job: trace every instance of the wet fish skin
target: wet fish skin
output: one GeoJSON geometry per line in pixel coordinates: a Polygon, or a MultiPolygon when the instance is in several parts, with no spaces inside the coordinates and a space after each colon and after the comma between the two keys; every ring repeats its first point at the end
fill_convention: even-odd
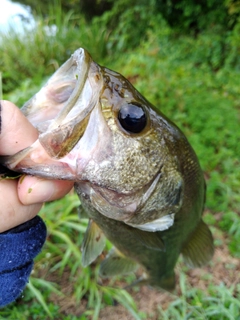
{"type": "MultiPolygon", "coordinates": [[[[120,253],[142,265],[145,269],[148,276],[144,282],[170,291],[175,285],[174,267],[181,252],[190,266],[201,266],[210,260],[213,254],[213,240],[210,231],[202,221],[202,216],[205,198],[205,184],[202,171],[195,153],[182,132],[165,116],[153,106],[121,75],[96,64],[85,50],[81,49],[70,58],[49,81],[47,86],[28,102],[23,109],[24,114],[39,128],[39,140],[29,148],[12,157],[1,160],[12,169],[27,173],[50,178],[74,180],[76,191],[87,214],[91,220],[91,224],[98,235],[102,233],[110,240],[120,253]],[[127,130],[123,128],[120,119],[120,113],[125,107],[136,108],[144,113],[146,123],[140,132],[131,132],[131,127],[127,130]],[[50,116],[46,109],[50,110],[50,116]]],[[[96,245],[94,250],[94,232],[88,232],[85,237],[84,246],[85,265],[91,263],[103,249],[103,241],[95,241],[96,245]]],[[[110,270],[114,274],[112,261],[110,257],[102,268],[102,274],[106,276],[105,270],[110,270]]],[[[124,271],[124,260],[122,256],[119,261],[124,271]]]]}

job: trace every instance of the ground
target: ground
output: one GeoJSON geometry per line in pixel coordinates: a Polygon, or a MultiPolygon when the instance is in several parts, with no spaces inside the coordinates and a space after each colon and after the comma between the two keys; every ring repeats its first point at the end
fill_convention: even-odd
{"type": "MultiPolygon", "coordinates": [[[[209,284],[219,285],[223,283],[228,287],[237,283],[239,278],[240,268],[239,260],[230,255],[227,244],[227,239],[224,238],[223,233],[216,231],[215,240],[218,244],[212,261],[205,268],[188,270],[180,260],[176,268],[177,279],[178,279],[174,295],[144,286],[137,288],[133,288],[129,291],[133,297],[137,304],[137,310],[146,314],[148,320],[149,319],[158,320],[158,306],[165,310],[168,306],[168,304],[181,295],[181,291],[179,283],[179,271],[185,268],[186,272],[187,285],[207,291],[209,284]]],[[[56,295],[52,295],[52,301],[61,307],[61,313],[64,315],[72,314],[79,316],[86,310],[87,302],[84,298],[78,306],[75,301],[71,296],[72,285],[69,281],[69,276],[66,272],[62,278],[52,275],[50,280],[53,281],[58,282],[66,297],[60,297],[56,295]]],[[[114,306],[108,306],[101,310],[99,317],[100,320],[116,320],[121,319],[130,320],[134,319],[122,305],[118,304],[114,306]]]]}

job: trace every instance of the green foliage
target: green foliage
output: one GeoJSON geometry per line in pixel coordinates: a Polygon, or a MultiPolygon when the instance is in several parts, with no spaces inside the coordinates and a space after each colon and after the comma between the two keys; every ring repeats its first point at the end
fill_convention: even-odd
{"type": "Polygon", "coordinates": [[[24,6],[28,6],[31,10],[32,13],[36,16],[38,16],[40,11],[44,16],[45,16],[49,14],[48,8],[49,4],[56,5],[62,4],[61,5],[61,7],[64,12],[67,12],[71,10],[78,14],[83,12],[86,16],[91,18],[93,16],[102,14],[104,11],[110,9],[111,5],[111,0],[87,0],[89,1],[83,0],[46,0],[38,1],[37,4],[37,11],[36,8],[36,1],[34,0],[12,0],[12,2],[15,2],[23,4],[24,6]]]}
{"type": "Polygon", "coordinates": [[[172,302],[169,306],[167,310],[162,310],[161,306],[159,306],[159,320],[185,320],[189,319],[200,320],[206,319],[211,320],[232,320],[239,319],[240,309],[240,304],[239,300],[240,296],[240,287],[237,288],[237,292],[234,292],[234,288],[227,288],[222,284],[219,286],[213,286],[209,288],[207,293],[204,293],[197,289],[189,287],[186,283],[185,275],[181,273],[180,280],[181,289],[183,293],[181,297],[172,302]]]}
{"type": "Polygon", "coordinates": [[[226,9],[225,2],[224,0],[203,0],[199,1],[191,0],[180,0],[176,1],[172,0],[166,1],[159,0],[161,1],[156,1],[156,8],[160,11],[171,26],[187,30],[193,33],[197,33],[203,30],[207,27],[215,24],[219,24],[224,25],[228,20],[228,13],[226,9]]]}
{"type": "MultiPolygon", "coordinates": [[[[64,62],[75,49],[81,46],[86,47],[96,61],[127,76],[143,95],[182,129],[196,151],[205,174],[207,182],[206,220],[216,232],[227,238],[230,254],[235,257],[240,257],[240,227],[239,206],[240,200],[239,139],[240,79],[240,23],[237,18],[240,11],[238,1],[226,0],[226,12],[219,14],[225,4],[221,0],[219,8],[214,0],[200,3],[186,0],[178,1],[158,1],[162,14],[155,14],[155,1],[131,1],[122,0],[114,2],[112,10],[89,22],[82,15],[76,16],[73,12],[63,13],[61,7],[51,7],[48,15],[39,19],[35,28],[30,32],[26,29],[24,34],[19,34],[12,28],[8,34],[0,34],[0,71],[2,72],[4,97],[20,105],[32,96],[45,81],[48,75],[64,62]],[[173,28],[168,21],[176,10],[181,13],[173,28]],[[191,28],[194,19],[198,19],[198,32],[186,33],[187,28],[191,28]],[[184,21],[184,32],[179,31],[178,25],[184,21]],[[208,6],[211,17],[205,14],[208,6]],[[228,19],[229,25],[220,24],[228,19]],[[210,21],[203,26],[205,19],[210,21]]],[[[80,249],[87,223],[84,219],[79,221],[77,214],[78,198],[73,194],[61,200],[47,204],[43,207],[41,214],[48,226],[48,238],[43,251],[36,259],[35,268],[31,281],[21,298],[15,303],[0,311],[0,319],[97,319],[102,308],[119,303],[125,307],[135,319],[147,319],[148,315],[136,311],[136,305],[128,292],[98,285],[98,267],[82,268],[80,249]],[[76,305],[86,300],[86,306],[80,315],[64,314],[52,295],[68,299],[70,295],[76,305]],[[67,272],[72,292],[62,292],[62,284],[56,285],[52,280],[64,278],[67,272]]],[[[163,311],[159,305],[159,319],[239,319],[240,309],[239,303],[240,293],[239,284],[230,287],[212,285],[204,291],[189,286],[181,273],[180,280],[182,295],[169,304],[168,309],[163,311]]]]}
{"type": "Polygon", "coordinates": [[[138,46],[140,40],[145,40],[147,36],[147,31],[152,28],[154,24],[161,28],[161,24],[165,23],[162,18],[160,12],[156,12],[155,0],[140,0],[142,1],[133,0],[129,2],[128,0],[122,0],[113,2],[113,6],[111,11],[107,11],[101,16],[94,19],[94,21],[107,26],[110,31],[110,36],[108,44],[108,49],[112,52],[116,50],[121,51],[138,46]]]}
{"type": "Polygon", "coordinates": [[[90,51],[97,60],[102,61],[106,53],[106,43],[108,35],[104,26],[100,26],[96,24],[89,25],[82,16],[73,14],[73,12],[63,13],[60,6],[54,7],[50,6],[47,18],[38,18],[35,25],[29,29],[29,25],[23,25],[23,32],[19,32],[12,24],[7,32],[0,32],[0,71],[2,72],[3,86],[3,91],[8,92],[13,90],[22,84],[22,82],[27,80],[33,84],[40,84],[43,78],[47,75],[51,74],[81,45],[90,51]]]}
{"type": "Polygon", "coordinates": [[[117,1],[109,0],[72,0],[68,1],[64,0],[44,0],[38,3],[36,8],[36,2],[32,0],[12,0],[15,2],[19,2],[30,7],[34,15],[38,16],[40,11],[46,17],[49,13],[48,8],[49,4],[54,5],[60,5],[62,9],[65,13],[72,10],[76,13],[83,13],[87,18],[91,18],[95,16],[106,15],[108,22],[115,25],[114,29],[122,30],[118,26],[118,20],[122,26],[122,20],[126,19],[127,25],[130,19],[133,26],[137,32],[147,26],[149,22],[144,18],[148,16],[150,20],[154,19],[155,15],[161,14],[170,26],[194,33],[195,34],[205,29],[214,25],[221,25],[230,29],[236,24],[240,11],[239,1],[233,0],[177,0],[170,0],[166,1],[160,0],[137,0],[121,0],[117,1]]]}

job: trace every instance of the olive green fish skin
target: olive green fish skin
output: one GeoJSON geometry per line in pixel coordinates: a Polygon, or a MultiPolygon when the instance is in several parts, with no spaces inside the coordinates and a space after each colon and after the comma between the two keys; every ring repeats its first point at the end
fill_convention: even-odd
{"type": "MultiPolygon", "coordinates": [[[[127,86],[129,91],[134,92],[134,95],[130,96],[130,101],[135,101],[143,103],[147,109],[152,123],[152,128],[150,133],[140,134],[137,139],[141,142],[141,150],[139,150],[135,160],[132,154],[130,158],[125,154],[126,163],[124,175],[121,179],[124,185],[129,184],[128,190],[133,191],[136,183],[141,185],[145,182],[153,179],[160,172],[159,182],[151,196],[145,204],[136,211],[131,221],[135,223],[143,223],[156,218],[160,215],[168,214],[169,211],[176,212],[173,226],[167,230],[157,232],[159,237],[164,241],[165,251],[155,250],[146,247],[136,236],[133,228],[123,222],[114,220],[104,216],[96,210],[92,204],[89,196],[82,192],[81,184],[76,184],[75,188],[87,213],[98,225],[103,231],[107,238],[125,255],[131,258],[144,266],[149,277],[148,281],[153,286],[162,287],[162,280],[173,275],[175,265],[183,247],[201,219],[204,203],[204,182],[203,175],[196,156],[193,150],[180,130],[169,120],[159,112],[154,110],[154,107],[141,97],[141,101],[139,95],[127,80],[124,79],[125,91],[127,86]],[[142,167],[138,166],[139,160],[139,154],[145,154],[147,159],[151,159],[152,163],[144,163],[142,167]],[[133,178],[133,166],[139,167],[133,178]],[[163,200],[158,194],[164,194],[165,199],[163,207],[163,200]]],[[[109,77],[109,84],[107,88],[108,101],[119,99],[118,93],[109,89],[117,84],[119,88],[119,80],[123,78],[118,75],[109,77]],[[108,98],[112,95],[111,99],[108,98]]],[[[154,236],[152,232],[148,232],[148,237],[154,236]]],[[[120,141],[116,137],[116,144],[120,141]]],[[[116,132],[116,136],[120,133],[116,132]]],[[[116,170],[115,166],[112,170],[116,170]]]]}
{"type": "MultiPolygon", "coordinates": [[[[148,283],[161,288],[170,289],[174,287],[174,267],[181,252],[190,266],[201,266],[209,261],[213,254],[213,240],[209,230],[202,220],[205,197],[205,184],[202,171],[195,153],[180,129],[150,103],[121,75],[95,63],[84,49],[79,49],[72,56],[52,77],[46,85],[23,108],[27,117],[39,129],[39,139],[30,147],[11,157],[7,157],[1,161],[11,169],[26,173],[54,179],[75,180],[75,188],[89,218],[93,220],[105,235],[122,254],[142,265],[146,269],[148,283]],[[126,107],[139,109],[144,115],[145,122],[141,130],[132,130],[123,126],[120,117],[122,110],[126,107]]],[[[99,246],[95,253],[87,252],[85,265],[92,262],[103,248],[99,246]]],[[[84,250],[94,251],[93,241],[88,242],[86,237],[84,250]],[[86,246],[91,242],[91,250],[86,246]]]]}
{"type": "MultiPolygon", "coordinates": [[[[137,102],[145,105],[151,124],[151,130],[133,138],[140,142],[141,146],[137,151],[136,158],[132,151],[129,157],[125,151],[123,156],[121,150],[126,150],[121,144],[122,132],[112,130],[115,140],[114,150],[119,150],[120,154],[117,154],[117,159],[124,157],[120,165],[122,169],[120,183],[117,179],[118,186],[111,189],[132,191],[152,179],[159,173],[160,178],[150,198],[135,212],[131,222],[142,224],[147,221],[153,220],[162,215],[172,212],[176,212],[173,226],[166,231],[158,231],[158,235],[164,241],[165,251],[152,250],[144,245],[141,240],[137,238],[132,227],[120,221],[114,220],[103,215],[96,210],[92,204],[90,197],[82,191],[81,184],[76,184],[75,188],[87,213],[98,225],[103,231],[106,236],[120,252],[144,266],[148,275],[150,284],[159,287],[163,287],[162,280],[172,277],[174,273],[174,267],[182,250],[201,219],[204,203],[205,184],[202,171],[195,154],[182,132],[168,119],[143,98],[139,94],[125,78],[104,68],[105,77],[107,74],[107,84],[102,95],[107,100],[109,105],[117,105],[123,98],[119,93],[124,88],[130,102],[137,102]],[[158,194],[164,194],[164,202],[162,197],[158,194]],[[139,155],[143,158],[139,161],[139,155]],[[114,91],[115,86],[119,89],[114,91]],[[145,163],[142,159],[147,159],[145,163]]],[[[112,185],[107,179],[115,176],[113,172],[107,175],[105,185],[112,185]]],[[[118,161],[111,169],[116,172],[118,161]]],[[[148,232],[148,237],[154,236],[152,232],[148,232]]]]}

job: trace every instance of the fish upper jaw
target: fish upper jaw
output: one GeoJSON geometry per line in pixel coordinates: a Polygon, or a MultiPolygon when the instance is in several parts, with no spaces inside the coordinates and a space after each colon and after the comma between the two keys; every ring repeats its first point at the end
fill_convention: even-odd
{"type": "Polygon", "coordinates": [[[99,109],[99,95],[103,85],[103,81],[101,73],[101,69],[91,58],[87,51],[80,48],[74,52],[70,59],[63,64],[54,74],[42,89],[23,106],[21,110],[33,125],[37,127],[39,134],[38,140],[29,147],[12,156],[6,157],[1,157],[0,161],[13,170],[55,179],[60,179],[77,180],[78,169],[81,171],[86,163],[91,160],[91,154],[86,158],[85,156],[87,148],[93,149],[92,145],[95,135],[88,134],[88,138],[92,141],[86,149],[86,138],[83,138],[80,147],[84,149],[79,153],[79,146],[75,147],[81,139],[89,122],[89,118],[92,118],[91,113],[95,107],[99,109]]]}
{"type": "Polygon", "coordinates": [[[38,93],[37,93],[28,101],[24,105],[21,110],[24,114],[34,126],[38,126],[43,122],[54,119],[54,122],[50,125],[54,126],[54,124],[59,123],[72,108],[77,98],[83,90],[85,82],[87,78],[92,61],[91,57],[86,50],[80,48],[74,52],[72,56],[56,71],[38,93]]]}

